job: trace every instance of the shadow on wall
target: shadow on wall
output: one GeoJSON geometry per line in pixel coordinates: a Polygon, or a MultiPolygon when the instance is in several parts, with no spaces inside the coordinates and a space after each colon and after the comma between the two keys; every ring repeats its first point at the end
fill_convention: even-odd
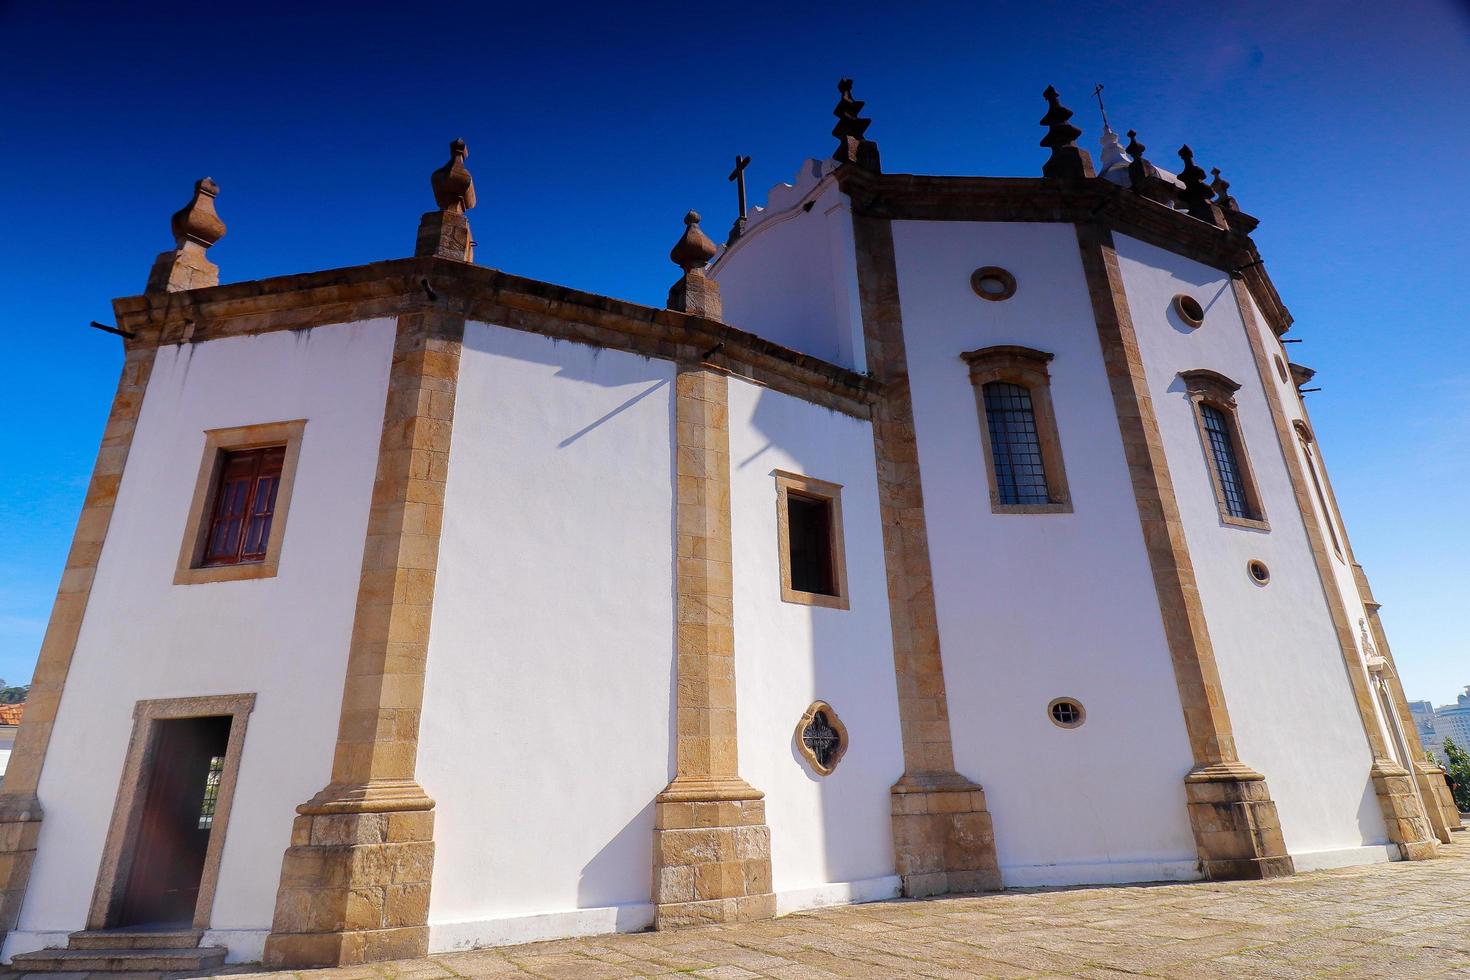
{"type": "MultiPolygon", "coordinates": [[[[667,666],[667,725],[663,782],[632,803],[626,791],[612,799],[597,789],[598,779],[589,779],[576,747],[587,741],[656,751],[656,744],[636,745],[649,720],[630,702],[625,710],[610,704],[594,728],[564,710],[567,704],[604,702],[615,694],[604,686],[604,676],[622,670],[618,662],[567,674],[576,689],[565,695],[546,690],[541,722],[549,731],[535,738],[549,755],[535,769],[541,797],[578,814],[596,815],[572,825],[618,829],[602,840],[591,839],[593,831],[572,840],[557,840],[532,827],[534,845],[549,852],[563,846],[580,856],[590,854],[577,875],[575,905],[582,909],[623,906],[616,918],[617,929],[637,929],[646,924],[645,906],[651,901],[654,797],[675,771],[675,622],[669,617],[666,644],[642,652],[667,666]]],[[[542,344],[516,344],[515,359],[552,368],[555,379],[616,392],[634,392],[611,410],[592,418],[568,417],[565,386],[556,383],[527,386],[524,393],[530,403],[517,406],[529,415],[562,420],[565,431],[552,430],[544,435],[554,459],[565,460],[568,453],[614,453],[622,438],[654,438],[649,429],[608,430],[604,428],[651,396],[667,398],[668,492],[672,500],[676,486],[673,445],[674,413],[668,362],[563,340],[542,344]]],[[[582,486],[574,499],[593,512],[606,511],[604,520],[618,520],[618,501],[606,499],[604,487],[582,486]]],[[[561,651],[530,636],[533,658],[557,658],[561,651]]],[[[597,650],[575,651],[579,664],[598,663],[597,650]]],[[[675,557],[670,553],[666,574],[672,605],[675,557]]],[[[646,756],[632,778],[640,781],[648,777],[646,756]]],[[[547,526],[546,535],[567,535],[566,527],[547,526]]],[[[669,508],[668,540],[674,541],[674,514],[669,508]]],[[[581,471],[572,466],[561,473],[575,476],[581,471]]],[[[624,557],[609,553],[604,560],[617,562],[624,557]]],[[[577,592],[576,582],[567,581],[568,592],[577,592]]],[[[495,779],[494,773],[480,773],[480,778],[495,779]]],[[[534,822],[534,812],[523,815],[534,822]]]]}

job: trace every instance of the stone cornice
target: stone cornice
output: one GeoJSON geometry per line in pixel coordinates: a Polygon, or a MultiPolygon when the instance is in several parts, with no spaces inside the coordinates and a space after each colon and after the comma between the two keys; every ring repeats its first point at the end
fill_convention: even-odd
{"type": "Polygon", "coordinates": [[[835,172],[840,186],[851,199],[855,211],[893,220],[1030,221],[1082,224],[1098,222],[1117,234],[1127,235],[1226,272],[1242,275],[1267,321],[1278,336],[1285,333],[1293,321],[1263,267],[1254,242],[1246,233],[1210,224],[1102,178],[1069,179],[933,176],[905,174],[875,174],[853,167],[841,167],[835,172]]]}
{"type": "Polygon", "coordinates": [[[681,362],[702,362],[732,375],[861,418],[868,418],[881,386],[874,380],[719,322],[666,309],[656,309],[459,262],[430,256],[229,284],[181,292],[148,294],[113,301],[118,327],[135,335],[124,342],[129,349],[200,341],[421,312],[441,312],[566,340],[681,362]]]}

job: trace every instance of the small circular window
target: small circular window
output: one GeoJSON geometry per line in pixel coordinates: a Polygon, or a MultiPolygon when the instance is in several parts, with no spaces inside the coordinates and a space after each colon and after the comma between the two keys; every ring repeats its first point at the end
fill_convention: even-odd
{"type": "Polygon", "coordinates": [[[977,268],[970,278],[973,291],[982,298],[993,301],[1005,300],[1014,295],[1017,287],[1015,277],[1005,269],[994,266],[977,268]]]}
{"type": "Polygon", "coordinates": [[[1265,563],[1257,559],[1254,559],[1248,562],[1248,572],[1253,582],[1259,585],[1266,585],[1270,580],[1270,572],[1265,563]]]}
{"type": "Polygon", "coordinates": [[[1053,723],[1062,728],[1073,729],[1080,727],[1085,721],[1086,714],[1085,710],[1079,702],[1071,698],[1060,698],[1052,700],[1048,706],[1048,716],[1053,723]]]}
{"type": "Polygon", "coordinates": [[[829,703],[823,701],[812,702],[797,724],[795,732],[796,747],[799,753],[817,774],[825,776],[833,772],[847,750],[848,744],[848,730],[829,703]]]}
{"type": "Polygon", "coordinates": [[[1184,294],[1178,294],[1173,299],[1173,308],[1180,318],[1191,327],[1198,327],[1202,325],[1204,315],[1204,311],[1199,302],[1191,296],[1184,294]]]}

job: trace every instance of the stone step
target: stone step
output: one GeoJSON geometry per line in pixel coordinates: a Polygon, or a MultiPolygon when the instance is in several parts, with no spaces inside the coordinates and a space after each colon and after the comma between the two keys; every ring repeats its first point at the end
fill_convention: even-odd
{"type": "Polygon", "coordinates": [[[147,929],[124,929],[90,930],[75,932],[70,935],[68,947],[73,950],[124,949],[192,949],[199,946],[203,933],[200,929],[147,929]]]}
{"type": "Polygon", "coordinates": [[[106,949],[49,949],[14,955],[10,969],[16,972],[73,973],[94,972],[196,972],[217,968],[223,964],[227,951],[225,947],[212,946],[181,949],[112,948],[106,949]]]}

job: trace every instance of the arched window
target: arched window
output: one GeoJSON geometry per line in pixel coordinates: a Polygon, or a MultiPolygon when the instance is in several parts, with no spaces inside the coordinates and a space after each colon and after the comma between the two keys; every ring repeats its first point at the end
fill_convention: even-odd
{"type": "Polygon", "coordinates": [[[1045,467],[1036,425],[1035,413],[1030,391],[1026,388],[1010,382],[996,381],[983,385],[983,396],[996,484],[1001,504],[1049,504],[1045,467]]]}
{"type": "Polygon", "coordinates": [[[961,356],[968,363],[976,397],[993,512],[1029,514],[1071,512],[1058,432],[1050,398],[1049,364],[1052,354],[1008,344],[969,352],[961,356]]]}
{"type": "Polygon", "coordinates": [[[1221,518],[1224,523],[1266,530],[1268,526],[1239,427],[1235,397],[1239,385],[1214,371],[1200,369],[1180,373],[1195,409],[1202,443],[1221,518]]]}

